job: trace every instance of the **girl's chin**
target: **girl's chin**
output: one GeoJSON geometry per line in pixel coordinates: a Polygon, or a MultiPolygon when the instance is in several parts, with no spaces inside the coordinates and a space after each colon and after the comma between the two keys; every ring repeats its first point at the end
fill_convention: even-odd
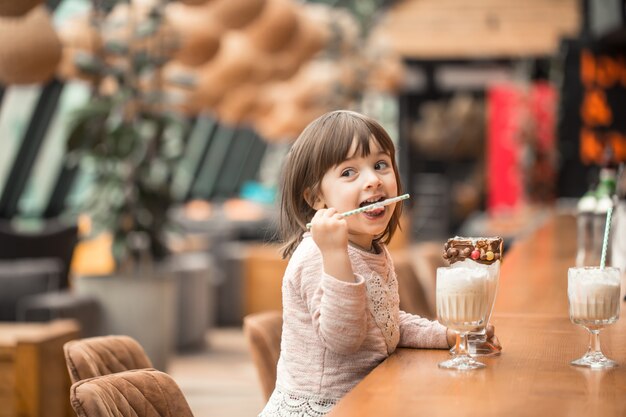
{"type": "Polygon", "coordinates": [[[383,234],[386,228],[386,223],[384,227],[371,225],[368,227],[360,227],[351,229],[349,233],[356,236],[367,236],[373,240],[377,237],[383,234]]]}

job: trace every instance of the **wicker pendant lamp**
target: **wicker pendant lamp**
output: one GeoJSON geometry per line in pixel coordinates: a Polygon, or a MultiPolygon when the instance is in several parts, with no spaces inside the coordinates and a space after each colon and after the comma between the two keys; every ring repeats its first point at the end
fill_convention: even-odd
{"type": "Polygon", "coordinates": [[[207,4],[212,2],[214,0],[179,0],[177,1],[183,4],[193,6],[197,6],[207,4]]]}
{"type": "Polygon", "coordinates": [[[302,66],[298,72],[292,79],[288,81],[291,98],[298,106],[305,107],[316,105],[322,102],[327,102],[331,100],[335,90],[339,86],[341,74],[339,67],[335,62],[328,60],[321,60],[319,61],[312,61],[302,66]]]}
{"type": "Polygon", "coordinates": [[[327,20],[314,12],[310,5],[304,5],[298,13],[299,19],[299,30],[289,47],[298,57],[303,62],[310,59],[323,49],[328,46],[332,36],[332,32],[331,23],[327,20]]]}
{"type": "Polygon", "coordinates": [[[231,91],[223,97],[216,109],[217,117],[223,122],[232,125],[251,122],[253,115],[258,104],[258,98],[262,87],[259,84],[247,83],[231,91]]]}
{"type": "Polygon", "coordinates": [[[290,121],[286,119],[293,117],[299,118],[301,106],[294,100],[291,82],[273,82],[260,87],[255,106],[249,113],[248,119],[261,136],[268,141],[273,142],[291,140],[290,134],[287,132],[290,121]]]}
{"type": "Polygon", "coordinates": [[[273,111],[256,122],[255,128],[263,138],[270,142],[289,142],[295,140],[297,137],[311,121],[325,113],[328,109],[321,106],[316,106],[302,107],[290,101],[282,101],[274,106],[273,111]]]}
{"type": "Polygon", "coordinates": [[[252,45],[247,37],[237,31],[230,31],[223,36],[220,50],[213,60],[199,69],[199,77],[197,91],[204,105],[210,108],[214,107],[226,93],[247,81],[253,76],[256,62],[258,58],[258,53],[252,45]]]}
{"type": "Polygon", "coordinates": [[[229,29],[242,29],[253,22],[263,13],[267,0],[214,0],[210,5],[210,12],[214,15],[215,19],[229,29]]]}
{"type": "Polygon", "coordinates": [[[320,106],[299,107],[292,107],[293,113],[293,117],[289,118],[289,114],[283,114],[283,116],[286,120],[285,129],[287,136],[294,140],[295,140],[306,127],[307,125],[320,116],[329,111],[328,107],[320,106]]]}
{"type": "Polygon", "coordinates": [[[376,91],[390,93],[396,93],[401,90],[404,85],[406,78],[406,69],[402,60],[400,57],[393,55],[387,55],[376,61],[371,63],[370,70],[368,74],[366,83],[369,88],[376,91]]]}
{"type": "Polygon", "coordinates": [[[178,48],[173,58],[188,66],[197,66],[205,64],[213,58],[217,53],[220,47],[221,37],[224,31],[223,27],[210,12],[209,7],[198,7],[188,6],[174,2],[167,5],[165,11],[165,15],[168,22],[170,22],[176,33],[178,48]]]}
{"type": "Polygon", "coordinates": [[[51,23],[50,17],[45,6],[39,6],[21,18],[0,18],[0,82],[6,84],[23,84],[45,82],[52,77],[61,58],[62,45],[51,23]]]}
{"type": "Polygon", "coordinates": [[[287,87],[285,82],[271,82],[260,85],[259,88],[254,108],[248,114],[248,120],[254,125],[272,112],[274,107],[280,100],[285,98],[288,93],[287,87]]]}
{"type": "Polygon", "coordinates": [[[250,25],[245,28],[246,33],[255,47],[264,52],[273,53],[277,52],[289,44],[296,32],[298,23],[297,13],[296,15],[297,5],[290,0],[267,0],[261,14],[250,25]]]}
{"type": "Polygon", "coordinates": [[[285,80],[292,77],[298,70],[300,66],[311,59],[319,52],[327,46],[331,38],[331,29],[328,22],[324,20],[320,20],[317,16],[309,12],[310,8],[304,6],[298,12],[298,26],[295,34],[287,46],[274,55],[272,61],[276,79],[285,80]]]}
{"type": "Polygon", "coordinates": [[[190,66],[197,66],[205,64],[213,58],[217,53],[220,47],[220,32],[212,28],[210,23],[207,23],[207,27],[200,31],[196,31],[191,27],[179,32],[179,46],[177,51],[174,55],[174,58],[183,63],[190,66]]]}
{"type": "Polygon", "coordinates": [[[42,4],[42,0],[0,0],[0,17],[18,17],[24,15],[39,5],[42,4]]]}
{"type": "Polygon", "coordinates": [[[307,14],[321,25],[326,25],[331,27],[331,38],[328,47],[330,53],[339,56],[345,54],[358,52],[359,46],[360,34],[361,30],[357,20],[348,10],[340,8],[335,8],[329,5],[321,3],[306,4],[307,14]]]}

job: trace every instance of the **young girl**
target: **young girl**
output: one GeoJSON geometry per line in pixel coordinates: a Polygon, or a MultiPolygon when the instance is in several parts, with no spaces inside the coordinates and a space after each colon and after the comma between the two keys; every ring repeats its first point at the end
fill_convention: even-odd
{"type": "Polygon", "coordinates": [[[344,218],[339,214],[371,203],[400,195],[401,191],[393,143],[382,127],[372,119],[352,111],[335,111],[322,116],[308,126],[294,144],[286,160],[283,173],[280,229],[286,244],[282,255],[291,257],[283,281],[283,327],[280,358],[278,362],[276,387],[260,416],[323,416],[354,386],[398,347],[429,348],[448,348],[454,344],[454,335],[439,323],[400,311],[396,277],[391,259],[386,247],[398,226],[401,210],[401,203],[344,218]],[[309,233],[306,227],[308,222],[313,223],[309,233]]]}

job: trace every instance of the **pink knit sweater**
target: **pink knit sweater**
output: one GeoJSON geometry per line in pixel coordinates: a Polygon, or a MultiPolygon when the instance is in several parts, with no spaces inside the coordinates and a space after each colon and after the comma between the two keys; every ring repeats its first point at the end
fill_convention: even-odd
{"type": "Polygon", "coordinates": [[[339,399],[344,395],[398,347],[431,348],[447,348],[446,328],[439,323],[400,311],[397,282],[390,255],[384,246],[378,255],[349,246],[348,251],[356,279],[355,283],[346,283],[324,273],[321,253],[308,232],[293,255],[286,270],[282,285],[283,299],[283,328],[280,357],[277,370],[277,386],[282,392],[331,400],[339,399]]]}

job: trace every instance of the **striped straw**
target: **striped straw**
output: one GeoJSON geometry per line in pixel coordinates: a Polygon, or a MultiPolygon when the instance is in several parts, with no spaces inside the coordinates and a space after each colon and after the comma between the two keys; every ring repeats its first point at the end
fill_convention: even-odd
{"type": "Polygon", "coordinates": [[[608,208],[606,221],[604,234],[600,265],[601,269],[605,268],[607,248],[608,246],[608,242],[610,227],[612,212],[613,208],[612,206],[608,208]]]}
{"type": "MultiPolygon", "coordinates": [[[[352,215],[374,210],[409,198],[411,196],[408,194],[404,194],[399,196],[391,198],[362,207],[342,213],[341,214],[342,217],[347,217],[352,215]]],[[[307,229],[311,229],[312,223],[307,223],[306,225],[307,229]]]]}

